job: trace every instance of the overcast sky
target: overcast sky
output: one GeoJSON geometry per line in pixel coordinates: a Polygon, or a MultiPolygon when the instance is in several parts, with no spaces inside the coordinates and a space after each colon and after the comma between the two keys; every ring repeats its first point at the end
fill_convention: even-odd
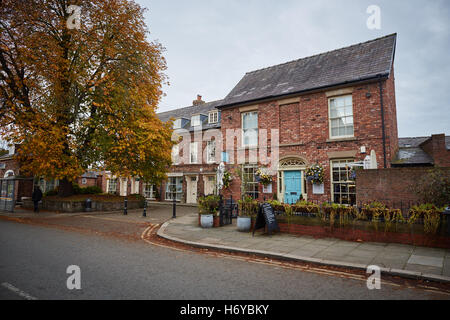
{"type": "Polygon", "coordinates": [[[135,0],[148,10],[145,16],[152,40],[157,39],[166,49],[164,55],[167,60],[170,86],[165,87],[166,96],[161,103],[159,112],[190,105],[197,94],[201,94],[206,102],[224,98],[247,72],[355,44],[393,33],[398,33],[395,66],[397,109],[399,136],[425,136],[438,133],[450,134],[450,0],[421,1],[401,0],[382,1],[348,0],[306,0],[192,0],[186,1],[164,0],[135,0]],[[381,30],[368,30],[366,23],[370,15],[366,11],[369,5],[378,5],[381,9],[381,30]]]}

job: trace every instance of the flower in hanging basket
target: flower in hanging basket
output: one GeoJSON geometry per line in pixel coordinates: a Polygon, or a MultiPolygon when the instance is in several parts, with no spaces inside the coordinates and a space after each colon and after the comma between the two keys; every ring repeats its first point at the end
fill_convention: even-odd
{"type": "Polygon", "coordinates": [[[266,187],[270,184],[272,183],[272,175],[270,175],[267,169],[268,168],[258,168],[255,174],[255,180],[260,183],[261,183],[266,187]]]}
{"type": "Polygon", "coordinates": [[[308,168],[307,169],[305,173],[306,177],[306,179],[308,182],[312,182],[314,184],[322,184],[324,180],[324,171],[323,167],[319,164],[314,164],[316,165],[313,165],[308,168]]]}
{"type": "Polygon", "coordinates": [[[355,179],[356,181],[356,170],[353,168],[351,168],[349,174],[349,179],[354,181],[355,179]]]}

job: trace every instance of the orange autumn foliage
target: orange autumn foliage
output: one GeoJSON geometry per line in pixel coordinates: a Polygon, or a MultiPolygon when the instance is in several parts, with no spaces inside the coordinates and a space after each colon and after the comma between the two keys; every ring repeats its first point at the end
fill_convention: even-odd
{"type": "Polygon", "coordinates": [[[121,176],[140,176],[144,181],[161,182],[171,162],[171,123],[163,123],[156,117],[156,109],[162,95],[162,85],[167,81],[164,73],[166,62],[162,55],[163,47],[158,43],[148,41],[149,32],[144,22],[143,9],[133,1],[123,0],[72,1],[80,7],[80,29],[69,29],[67,23],[73,13],[68,10],[69,2],[61,0],[35,0],[32,5],[26,1],[3,0],[0,9],[0,134],[10,142],[20,145],[17,156],[24,171],[34,175],[71,181],[88,168],[104,169],[121,176]]]}

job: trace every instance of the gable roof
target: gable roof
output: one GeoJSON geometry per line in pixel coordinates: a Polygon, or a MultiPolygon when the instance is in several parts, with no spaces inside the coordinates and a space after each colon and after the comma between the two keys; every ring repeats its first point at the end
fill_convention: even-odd
{"type": "MultiPolygon", "coordinates": [[[[223,100],[219,100],[215,101],[209,102],[203,104],[176,109],[169,111],[156,114],[160,120],[164,122],[168,121],[172,118],[176,119],[183,118],[187,119],[188,121],[184,127],[184,129],[193,130],[193,128],[191,125],[191,116],[198,114],[202,114],[208,116],[209,111],[217,110],[217,106],[221,104],[223,100]]],[[[202,129],[219,128],[220,126],[220,119],[218,119],[218,122],[214,124],[209,124],[207,117],[202,124],[202,129]]]]}
{"type": "Polygon", "coordinates": [[[247,73],[221,103],[221,107],[264,99],[292,94],[349,83],[389,76],[394,59],[397,34],[391,35],[328,52],[247,73]]]}

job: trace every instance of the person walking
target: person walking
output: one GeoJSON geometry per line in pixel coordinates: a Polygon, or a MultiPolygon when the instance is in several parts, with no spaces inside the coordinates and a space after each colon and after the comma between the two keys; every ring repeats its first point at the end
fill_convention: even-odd
{"type": "Polygon", "coordinates": [[[41,200],[43,196],[42,191],[41,191],[39,186],[36,186],[32,194],[32,200],[34,204],[34,212],[39,212],[39,203],[41,200]]]}

